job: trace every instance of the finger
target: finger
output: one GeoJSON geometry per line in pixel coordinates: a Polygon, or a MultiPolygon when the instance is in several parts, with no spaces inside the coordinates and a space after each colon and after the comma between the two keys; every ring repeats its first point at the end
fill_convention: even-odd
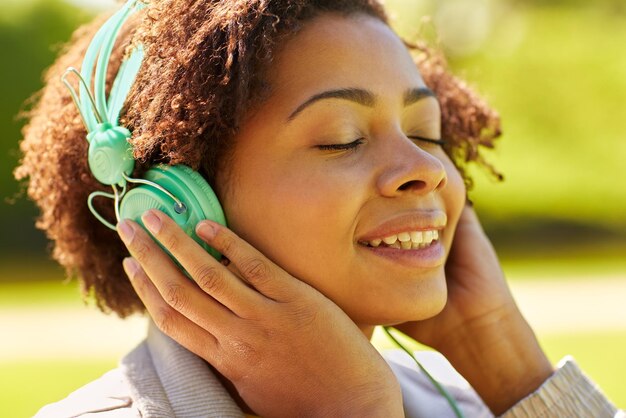
{"type": "Polygon", "coordinates": [[[302,283],[285,272],[252,246],[229,229],[212,221],[205,220],[199,223],[196,228],[197,235],[204,240],[212,247],[229,259],[231,263],[240,273],[242,278],[261,293],[274,300],[282,300],[293,292],[302,283]]]}
{"type": "Polygon", "coordinates": [[[152,319],[160,330],[206,360],[213,364],[218,351],[219,345],[215,336],[190,320],[167,304],[156,287],[136,260],[128,256],[123,262],[124,269],[133,287],[145,306],[152,319]]]}
{"type": "Polygon", "coordinates": [[[118,230],[129,251],[133,257],[141,266],[147,277],[158,291],[164,301],[172,308],[213,334],[227,330],[228,325],[235,315],[220,303],[212,298],[197,287],[185,276],[169,257],[138,224],[129,220],[124,220],[118,224],[118,230]]]}
{"type": "Polygon", "coordinates": [[[148,210],[142,217],[143,222],[153,235],[177,260],[204,292],[238,315],[247,316],[255,306],[265,303],[267,298],[245,285],[237,276],[232,274],[228,269],[210,255],[196,242],[192,239],[170,218],[158,210],[148,210]]]}

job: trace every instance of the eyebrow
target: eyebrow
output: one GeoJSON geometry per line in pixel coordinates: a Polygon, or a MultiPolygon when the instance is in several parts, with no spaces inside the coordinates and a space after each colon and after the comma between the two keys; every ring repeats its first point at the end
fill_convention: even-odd
{"type": "MultiPolygon", "coordinates": [[[[312,96],[294,110],[287,119],[287,123],[291,121],[306,108],[321,100],[328,99],[341,99],[351,101],[369,107],[374,107],[378,97],[370,91],[364,89],[354,88],[343,88],[339,89],[331,90],[316,94],[312,96]]],[[[433,91],[425,87],[408,89],[404,94],[403,103],[405,107],[410,105],[426,97],[436,97],[433,91]]]]}

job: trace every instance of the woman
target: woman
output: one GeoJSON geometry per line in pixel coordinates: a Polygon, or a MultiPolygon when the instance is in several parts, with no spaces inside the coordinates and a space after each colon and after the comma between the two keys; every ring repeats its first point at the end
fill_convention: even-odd
{"type": "MultiPolygon", "coordinates": [[[[198,222],[195,231],[200,239],[226,257],[219,263],[162,212],[148,209],[140,219],[152,237],[136,222],[122,219],[117,225],[119,237],[96,221],[84,203],[94,190],[106,190],[90,173],[81,118],[58,78],[68,66],[77,66],[101,20],[78,32],[71,47],[48,72],[48,83],[24,133],[24,159],[15,176],[29,179],[29,194],[43,209],[38,225],[55,241],[54,256],[71,272],[79,272],[86,293],[93,291],[101,308],[124,316],[146,309],[154,321],[146,341],[123,360],[120,368],[40,412],[40,416],[75,416],[88,413],[117,416],[240,416],[242,412],[267,416],[454,416],[454,407],[471,416],[615,416],[616,410],[570,360],[554,371],[510,295],[493,250],[466,199],[464,162],[481,162],[479,146],[490,146],[499,133],[498,117],[446,70],[442,59],[424,47],[416,48],[419,70],[405,45],[389,28],[382,6],[372,0],[196,1],[170,0],[153,3],[126,26],[110,60],[109,86],[129,44],[141,44],[146,56],[126,101],[121,124],[131,130],[134,159],[141,163],[137,173],[156,163],[186,164],[199,171],[216,191],[230,227],[210,221],[198,222]],[[411,337],[440,351],[472,387],[449,386],[454,401],[447,403],[418,369],[397,353],[384,360],[368,342],[376,325],[393,325],[411,337]],[[156,244],[169,251],[180,267],[156,244]]],[[[111,207],[94,200],[95,210],[109,220],[115,216],[111,207]]]]}

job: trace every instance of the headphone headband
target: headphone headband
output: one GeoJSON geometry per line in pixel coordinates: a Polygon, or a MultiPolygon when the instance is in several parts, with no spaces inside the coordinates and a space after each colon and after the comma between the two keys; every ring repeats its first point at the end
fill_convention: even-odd
{"type": "Polygon", "coordinates": [[[97,123],[108,122],[114,126],[118,126],[118,118],[123,102],[135,79],[143,59],[143,48],[140,46],[134,49],[131,54],[122,64],[114,82],[109,99],[108,105],[105,92],[106,84],[106,75],[112,50],[121,28],[131,15],[146,6],[138,0],[128,0],[122,7],[109,18],[97,32],[88,48],[82,64],[80,73],[84,82],[80,84],[80,99],[89,95],[88,88],[91,84],[91,78],[95,68],[94,89],[95,109],[91,106],[81,106],[81,112],[86,122],[88,131],[95,131],[97,123]]]}
{"type": "Polygon", "coordinates": [[[86,138],[89,144],[88,161],[91,172],[98,181],[113,188],[113,194],[96,191],[90,194],[87,203],[89,209],[99,221],[109,228],[115,230],[115,226],[102,217],[93,206],[93,199],[99,196],[113,199],[116,219],[129,218],[141,224],[141,215],[148,209],[155,208],[165,212],[189,235],[215,257],[219,259],[219,253],[212,249],[195,234],[195,224],[204,219],[211,219],[225,225],[224,214],[215,193],[200,174],[183,165],[172,166],[162,165],[149,168],[141,178],[131,178],[135,163],[129,141],[131,134],[129,130],[119,124],[119,114],[141,66],[144,54],[142,45],[136,46],[121,64],[113,82],[108,100],[106,96],[106,79],[110,58],[121,28],[131,15],[146,6],[139,0],[129,0],[110,17],[96,33],[86,52],[80,72],[70,67],[62,78],[78,108],[88,133],[86,138]],[[71,73],[78,76],[80,94],[77,94],[66,78],[71,73]],[[138,185],[127,192],[127,181],[138,185]],[[93,95],[91,92],[93,75],[93,95]]]}

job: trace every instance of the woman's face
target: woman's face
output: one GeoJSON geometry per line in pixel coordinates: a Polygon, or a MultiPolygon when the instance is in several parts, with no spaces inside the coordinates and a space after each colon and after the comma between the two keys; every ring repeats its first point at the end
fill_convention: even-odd
{"type": "Polygon", "coordinates": [[[440,138],[440,110],[436,99],[428,95],[425,85],[408,52],[400,40],[385,24],[371,17],[323,15],[306,24],[277,54],[268,74],[272,94],[243,124],[237,137],[229,172],[217,178],[225,212],[231,228],[289,273],[313,286],[336,303],[364,330],[373,325],[394,323],[431,317],[442,309],[447,298],[444,265],[465,197],[464,182],[440,146],[408,137],[440,138]],[[389,246],[380,240],[394,241],[400,239],[389,246]],[[415,241],[402,243],[408,237],[415,241]]]}

